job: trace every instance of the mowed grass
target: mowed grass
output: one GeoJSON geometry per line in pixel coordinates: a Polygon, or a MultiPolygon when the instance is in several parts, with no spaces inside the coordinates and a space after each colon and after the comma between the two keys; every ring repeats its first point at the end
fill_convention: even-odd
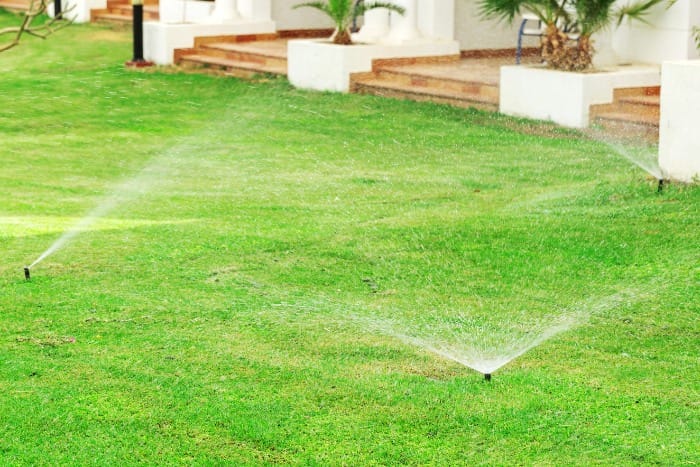
{"type": "MultiPolygon", "coordinates": [[[[659,195],[655,182],[604,144],[547,125],[435,105],[294,90],[283,80],[242,81],[157,70],[144,73],[123,69],[131,55],[128,30],[75,25],[42,42],[33,38],[0,56],[0,392],[0,464],[300,464],[304,465],[639,464],[693,465],[700,462],[699,288],[698,249],[700,189],[672,183],[659,195]],[[492,345],[508,345],[515,332],[535,333],[550,320],[568,312],[580,316],[579,325],[539,345],[496,372],[490,385],[476,372],[384,332],[387,321],[403,330],[444,329],[476,347],[482,322],[492,345]],[[32,281],[25,281],[21,270],[85,217],[95,217],[72,239],[32,270],[32,281]]],[[[0,25],[17,19],[2,13],[0,25]]]]}

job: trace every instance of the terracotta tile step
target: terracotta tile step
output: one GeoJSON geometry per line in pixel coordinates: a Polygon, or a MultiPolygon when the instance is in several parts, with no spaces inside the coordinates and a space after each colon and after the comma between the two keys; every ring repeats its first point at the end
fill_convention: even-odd
{"type": "Polygon", "coordinates": [[[485,110],[497,111],[498,107],[498,101],[490,99],[478,94],[471,94],[459,93],[439,88],[429,87],[417,87],[405,84],[387,81],[375,78],[361,78],[353,82],[353,91],[362,94],[371,94],[380,96],[407,99],[419,101],[427,101],[452,105],[460,107],[473,107],[485,110]]]}
{"type": "Polygon", "coordinates": [[[660,96],[660,86],[648,86],[646,87],[620,88],[614,89],[614,94],[615,100],[625,97],[630,96],[660,96]]]}
{"type": "Polygon", "coordinates": [[[604,117],[609,115],[613,118],[624,118],[631,121],[649,122],[658,121],[660,117],[660,106],[621,102],[609,104],[597,105],[591,106],[590,111],[591,118],[602,116],[604,117]]]}
{"type": "Polygon", "coordinates": [[[440,89],[451,92],[470,95],[481,96],[486,100],[498,103],[499,97],[499,87],[488,83],[450,78],[432,76],[430,75],[400,70],[388,69],[380,69],[376,74],[377,77],[387,81],[399,83],[417,88],[423,88],[440,89]]]}
{"type": "Polygon", "coordinates": [[[121,23],[131,22],[133,19],[131,15],[118,14],[107,12],[99,12],[92,15],[93,21],[116,22],[121,23]]]}
{"type": "Polygon", "coordinates": [[[611,114],[604,117],[597,117],[593,119],[591,128],[602,127],[603,130],[611,139],[636,141],[642,140],[654,143],[658,142],[659,134],[658,120],[656,124],[650,122],[638,122],[629,120],[622,118],[614,118],[615,116],[611,114]]]}
{"type": "Polygon", "coordinates": [[[0,7],[14,12],[22,12],[28,10],[31,2],[28,0],[4,0],[0,2],[0,7]]]}
{"type": "Polygon", "coordinates": [[[286,66],[282,67],[277,65],[265,64],[260,64],[200,54],[192,54],[180,56],[179,65],[188,68],[195,68],[222,74],[227,74],[242,77],[250,77],[259,74],[267,73],[281,75],[286,75],[287,71],[286,66]]]}
{"type": "Polygon", "coordinates": [[[605,124],[611,122],[619,122],[625,124],[632,124],[650,127],[654,127],[658,128],[659,124],[659,116],[640,113],[618,112],[610,111],[596,114],[593,118],[594,121],[598,123],[605,124]]]}
{"type": "Polygon", "coordinates": [[[628,96],[623,96],[618,99],[618,102],[623,103],[633,104],[643,106],[660,107],[660,95],[630,95],[628,96]]]}
{"type": "Polygon", "coordinates": [[[259,53],[247,51],[246,47],[237,47],[237,44],[217,43],[202,45],[198,50],[198,54],[238,61],[261,65],[268,65],[283,68],[286,70],[287,62],[285,54],[273,53],[259,53]]]}
{"type": "Polygon", "coordinates": [[[269,41],[241,42],[216,42],[203,44],[202,47],[209,48],[214,48],[234,52],[261,55],[268,57],[283,59],[287,59],[287,41],[276,41],[273,40],[269,41]]]}

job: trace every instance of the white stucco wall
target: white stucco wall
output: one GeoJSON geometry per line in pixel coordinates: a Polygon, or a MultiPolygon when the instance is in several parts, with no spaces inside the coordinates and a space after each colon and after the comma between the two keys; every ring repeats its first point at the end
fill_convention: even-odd
{"type": "MultiPolygon", "coordinates": [[[[460,43],[460,50],[515,48],[517,43],[518,29],[520,25],[520,19],[516,18],[512,24],[491,20],[484,20],[479,13],[478,3],[474,0],[455,0],[455,39],[460,43]]],[[[523,43],[524,47],[539,46],[539,39],[531,37],[526,37],[523,43]]]]}
{"type": "Polygon", "coordinates": [[[679,0],[670,9],[663,5],[657,5],[646,18],[647,23],[637,21],[623,23],[614,33],[613,46],[620,58],[627,61],[654,63],[659,64],[666,60],[679,60],[700,58],[700,54],[696,48],[691,34],[693,25],[700,25],[700,0],[679,0]]]}
{"type": "Polygon", "coordinates": [[[301,0],[272,0],[271,10],[272,18],[275,22],[278,30],[320,29],[325,28],[332,28],[333,24],[325,15],[316,9],[306,7],[293,10],[293,6],[304,2],[301,0]]]}
{"type": "Polygon", "coordinates": [[[666,176],[673,179],[689,182],[700,178],[700,133],[698,129],[700,118],[700,60],[687,61],[665,62],[662,68],[661,104],[659,151],[659,164],[666,176]]]}

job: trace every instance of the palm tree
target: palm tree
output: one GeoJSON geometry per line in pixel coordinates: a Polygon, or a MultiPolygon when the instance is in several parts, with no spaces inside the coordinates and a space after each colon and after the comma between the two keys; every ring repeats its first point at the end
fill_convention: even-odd
{"type": "Polygon", "coordinates": [[[319,10],[323,12],[331,18],[335,25],[335,31],[331,37],[332,42],[336,44],[347,45],[352,43],[350,28],[355,17],[363,15],[366,11],[377,8],[385,8],[403,14],[404,8],[389,2],[376,1],[338,0],[327,0],[323,1],[312,1],[299,4],[294,6],[294,8],[305,7],[311,7],[319,10]]]}
{"type": "Polygon", "coordinates": [[[539,18],[546,26],[541,42],[543,58],[550,67],[561,70],[578,71],[590,68],[595,50],[591,39],[592,35],[616,23],[618,25],[625,19],[644,20],[644,15],[655,5],[663,3],[668,0],[632,0],[620,7],[614,5],[618,0],[479,0],[482,15],[487,18],[494,18],[512,22],[516,15],[528,10],[539,18]]]}

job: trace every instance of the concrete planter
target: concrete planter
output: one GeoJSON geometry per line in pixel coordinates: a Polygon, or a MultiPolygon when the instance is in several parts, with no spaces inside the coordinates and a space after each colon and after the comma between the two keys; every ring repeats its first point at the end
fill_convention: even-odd
{"type": "Polygon", "coordinates": [[[358,72],[369,72],[372,68],[372,60],[380,58],[397,58],[454,55],[459,53],[459,46],[457,42],[451,40],[437,41],[427,41],[420,43],[389,45],[391,44],[355,44],[347,46],[334,44],[327,40],[319,40],[302,39],[289,41],[288,46],[288,78],[292,85],[300,88],[327,91],[348,92],[350,84],[350,74],[358,72]]]}
{"type": "Polygon", "coordinates": [[[700,60],[664,62],[662,68],[661,108],[659,135],[659,164],[665,176],[669,178],[686,182],[698,181],[700,177],[700,105],[700,60]]]}
{"type": "Polygon", "coordinates": [[[641,66],[619,66],[596,72],[568,72],[549,69],[543,66],[505,66],[501,68],[500,95],[500,110],[503,114],[551,121],[567,127],[584,128],[589,126],[589,110],[591,105],[613,103],[613,90],[617,88],[656,86],[660,84],[659,66],[641,66]]]}

